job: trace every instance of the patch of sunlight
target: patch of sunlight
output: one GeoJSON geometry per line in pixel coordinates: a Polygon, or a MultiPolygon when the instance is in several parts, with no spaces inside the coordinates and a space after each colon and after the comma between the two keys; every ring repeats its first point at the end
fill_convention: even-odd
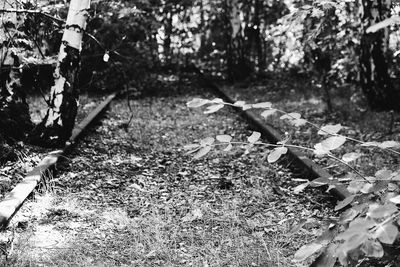
{"type": "Polygon", "coordinates": [[[88,209],[88,206],[77,199],[73,198],[59,198],[57,202],[58,203],[54,203],[53,208],[66,210],[67,211],[73,214],[75,214],[81,217],[90,217],[96,214],[96,210],[88,209]]]}
{"type": "MultiPolygon", "coordinates": [[[[289,106],[294,106],[310,104],[313,105],[319,105],[323,103],[322,99],[315,96],[311,96],[310,98],[303,98],[303,97],[294,101],[287,101],[286,105],[289,106]]],[[[296,98],[298,97],[297,95],[296,98]]]]}
{"type": "Polygon", "coordinates": [[[62,234],[61,232],[56,229],[54,229],[54,226],[48,225],[41,225],[41,226],[37,228],[34,234],[30,239],[30,242],[33,247],[38,248],[45,248],[49,249],[54,248],[65,248],[68,243],[66,239],[62,234]]]}
{"type": "Polygon", "coordinates": [[[77,212],[82,211],[82,208],[80,208],[84,205],[80,203],[79,202],[77,199],[69,198],[64,198],[57,201],[60,202],[54,205],[55,206],[60,209],[64,209],[69,211],[72,212],[77,212]]]}
{"type": "Polygon", "coordinates": [[[34,202],[30,203],[33,206],[30,210],[30,215],[37,218],[41,217],[53,206],[53,202],[55,198],[53,194],[51,193],[44,193],[46,194],[36,196],[34,202]]]}
{"type": "Polygon", "coordinates": [[[179,76],[175,75],[158,75],[157,80],[161,81],[174,82],[179,80],[179,76]]]}
{"type": "Polygon", "coordinates": [[[101,216],[105,225],[114,228],[120,228],[118,229],[124,228],[132,224],[132,221],[128,216],[127,212],[121,209],[113,209],[111,210],[107,210],[102,213],[101,216]]]}
{"type": "Polygon", "coordinates": [[[301,97],[300,99],[298,95],[294,95],[291,97],[295,100],[287,101],[286,101],[285,105],[285,109],[286,111],[291,110],[298,110],[300,106],[304,106],[308,107],[312,106],[315,111],[319,112],[323,112],[325,108],[326,104],[320,97],[315,96],[311,96],[307,98],[301,97]]]}
{"type": "MultiPolygon", "coordinates": [[[[14,249],[11,255],[14,263],[9,266],[51,266],[44,264],[53,262],[55,254],[68,250],[73,249],[74,243],[53,226],[47,224],[45,225],[40,225],[33,231],[32,229],[28,230],[22,235],[15,240],[14,249]],[[37,263],[34,265],[31,263],[37,263]]],[[[52,266],[66,266],[61,264],[51,265],[52,266]]]]}
{"type": "Polygon", "coordinates": [[[315,105],[321,104],[322,103],[322,99],[317,98],[317,97],[314,96],[306,100],[308,103],[315,105]]]}

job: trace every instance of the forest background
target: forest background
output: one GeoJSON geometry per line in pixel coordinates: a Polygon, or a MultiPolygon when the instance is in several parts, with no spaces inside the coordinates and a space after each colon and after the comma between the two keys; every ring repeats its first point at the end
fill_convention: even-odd
{"type": "MultiPolygon", "coordinates": [[[[287,71],[294,75],[310,78],[312,86],[319,87],[329,110],[333,111],[332,94],[345,94],[357,106],[381,110],[397,110],[398,90],[397,86],[399,37],[396,27],[398,7],[395,1],[305,1],[184,1],[92,1],[87,25],[83,39],[82,65],[78,80],[80,90],[121,90],[134,87],[140,93],[156,88],[154,76],[157,71],[168,69],[178,71],[195,66],[216,77],[230,81],[241,81],[256,77],[265,77],[268,73],[287,71]],[[368,32],[368,27],[384,21],[380,29],[368,32]]],[[[2,61],[1,89],[2,117],[7,117],[3,122],[0,133],[4,138],[11,137],[20,139],[29,133],[31,141],[44,144],[50,139],[58,140],[61,144],[68,139],[68,134],[60,138],[62,131],[35,128],[28,119],[24,93],[33,90],[45,93],[54,82],[52,66],[57,65],[57,55],[61,42],[61,34],[69,5],[64,1],[2,1],[2,61]],[[14,90],[14,103],[20,102],[18,118],[13,118],[12,106],[5,108],[14,90]]],[[[55,118],[47,118],[47,123],[38,124],[46,128],[53,123],[55,118]]],[[[75,116],[71,115],[64,119],[72,124],[75,116]]],[[[53,99],[49,97],[49,106],[54,106],[53,99]]],[[[47,145],[57,145],[58,141],[54,141],[47,145]]]]}

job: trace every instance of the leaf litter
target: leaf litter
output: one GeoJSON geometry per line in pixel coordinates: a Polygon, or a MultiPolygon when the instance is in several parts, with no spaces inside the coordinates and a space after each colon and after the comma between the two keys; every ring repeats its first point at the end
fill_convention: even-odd
{"type": "Polygon", "coordinates": [[[268,164],[257,147],[251,148],[251,153],[244,155],[242,149],[235,147],[227,152],[212,152],[203,158],[196,160],[185,154],[184,146],[210,136],[219,136],[227,140],[229,136],[245,141],[252,132],[236,115],[232,110],[227,109],[206,116],[199,111],[188,109],[184,104],[195,96],[204,97],[204,92],[192,83],[186,82],[180,94],[168,96],[143,98],[130,101],[136,115],[128,128],[122,126],[130,117],[129,109],[125,99],[113,102],[108,114],[76,147],[64,165],[59,167],[59,174],[52,182],[51,190],[27,203],[13,220],[5,235],[13,233],[13,250],[8,250],[6,258],[10,266],[32,265],[85,266],[297,266],[292,260],[295,251],[319,234],[319,223],[335,215],[331,213],[332,204],[321,191],[311,188],[296,195],[292,191],[298,184],[293,184],[294,175],[284,165],[268,164]],[[45,243],[44,237],[57,237],[57,242],[45,243]]]}

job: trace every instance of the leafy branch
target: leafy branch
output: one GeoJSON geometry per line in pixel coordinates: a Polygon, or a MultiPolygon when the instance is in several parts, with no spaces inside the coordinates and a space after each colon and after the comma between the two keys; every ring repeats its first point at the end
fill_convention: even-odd
{"type": "MultiPolygon", "coordinates": [[[[329,136],[331,137],[315,145],[316,154],[320,156],[327,154],[331,149],[326,149],[332,146],[337,146],[339,147],[347,141],[352,141],[357,143],[364,147],[371,147],[389,151],[398,155],[400,155],[400,153],[392,148],[400,148],[400,143],[396,141],[392,141],[376,142],[377,141],[367,142],[339,134],[339,131],[343,128],[341,124],[331,125],[331,124],[319,126],[301,117],[301,114],[294,112],[290,113],[273,107],[271,102],[265,102],[253,104],[248,104],[243,101],[238,101],[232,104],[224,101],[220,98],[216,98],[212,100],[198,98],[194,98],[193,100],[188,102],[186,106],[193,108],[209,105],[204,113],[205,114],[210,114],[216,112],[226,106],[231,106],[245,110],[252,109],[264,109],[260,115],[264,118],[266,118],[278,112],[283,115],[279,118],[282,120],[288,120],[293,125],[298,127],[300,126],[309,125],[318,130],[318,135],[329,136]]],[[[354,153],[352,157],[357,157],[354,153]]],[[[360,154],[357,158],[361,156],[360,154]]]]}

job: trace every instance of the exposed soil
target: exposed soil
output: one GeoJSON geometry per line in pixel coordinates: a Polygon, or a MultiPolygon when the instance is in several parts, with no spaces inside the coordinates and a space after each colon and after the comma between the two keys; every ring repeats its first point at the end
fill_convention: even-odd
{"type": "Polygon", "coordinates": [[[113,102],[107,115],[77,146],[69,157],[59,168],[58,174],[47,181],[31,200],[25,204],[2,236],[3,246],[2,263],[11,266],[299,266],[291,260],[296,250],[321,232],[320,224],[333,217],[331,199],[321,191],[307,190],[300,195],[294,195],[291,190],[297,183],[292,180],[295,176],[282,164],[267,165],[260,150],[246,155],[241,147],[227,153],[214,152],[198,160],[186,155],[183,146],[205,137],[221,134],[231,134],[237,140],[244,140],[253,132],[229,109],[210,115],[204,115],[201,110],[188,109],[184,104],[194,97],[214,97],[193,85],[193,83],[186,80],[178,86],[174,82],[156,97],[147,97],[129,101],[135,115],[128,126],[130,111],[126,99],[113,102]],[[298,224],[304,224],[303,230],[295,229],[298,224]]]}

